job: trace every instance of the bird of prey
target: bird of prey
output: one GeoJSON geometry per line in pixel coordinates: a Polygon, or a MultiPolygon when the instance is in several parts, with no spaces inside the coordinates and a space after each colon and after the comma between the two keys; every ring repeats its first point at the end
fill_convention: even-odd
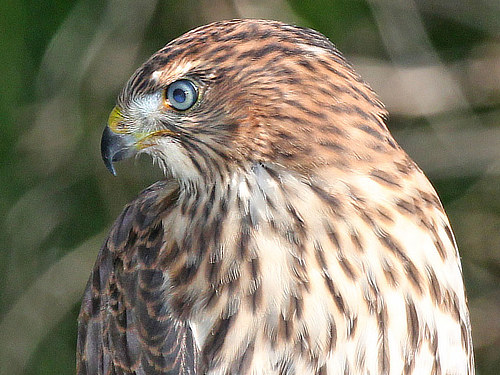
{"type": "Polygon", "coordinates": [[[85,292],[79,318],[77,357],[77,374],[240,374],[283,375],[474,374],[471,331],[459,256],[449,222],[434,189],[419,168],[397,144],[385,125],[386,111],[382,103],[328,39],[316,31],[268,20],[233,20],[213,23],[186,33],[157,52],[134,73],[119,96],[102,137],[102,157],[109,170],[114,173],[113,162],[142,153],[149,154],[165,172],[166,178],[150,186],[129,203],[115,222],[100,251],[85,292]]]}

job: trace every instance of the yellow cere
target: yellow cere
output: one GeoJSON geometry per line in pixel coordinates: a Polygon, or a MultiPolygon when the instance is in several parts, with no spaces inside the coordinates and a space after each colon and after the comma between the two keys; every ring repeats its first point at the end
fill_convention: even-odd
{"type": "Polygon", "coordinates": [[[125,131],[119,127],[120,124],[123,120],[123,116],[118,106],[115,106],[111,112],[108,119],[108,125],[111,130],[116,133],[125,133],[125,131]]]}

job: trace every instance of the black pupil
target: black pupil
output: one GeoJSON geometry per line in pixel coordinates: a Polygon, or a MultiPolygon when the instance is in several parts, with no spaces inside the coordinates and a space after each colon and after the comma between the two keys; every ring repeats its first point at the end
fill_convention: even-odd
{"type": "Polygon", "coordinates": [[[179,88],[175,88],[173,92],[173,98],[174,98],[176,102],[181,103],[185,102],[186,98],[186,94],[185,91],[179,88]]]}

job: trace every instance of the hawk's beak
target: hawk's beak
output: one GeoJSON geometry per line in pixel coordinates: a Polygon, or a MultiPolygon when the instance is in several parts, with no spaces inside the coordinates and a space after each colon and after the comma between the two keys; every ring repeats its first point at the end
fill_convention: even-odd
{"type": "Polygon", "coordinates": [[[108,124],[104,129],[101,141],[101,152],[102,158],[107,169],[114,175],[116,175],[113,163],[130,157],[136,155],[139,151],[152,146],[156,145],[156,139],[169,136],[175,136],[175,132],[167,129],[162,129],[146,133],[142,133],[137,131],[131,132],[123,116],[119,107],[115,106],[109,117],[108,124]]]}
{"type": "Polygon", "coordinates": [[[123,117],[119,107],[115,106],[110,115],[108,120],[108,124],[104,129],[101,141],[101,152],[102,158],[107,169],[114,175],[117,175],[113,165],[113,162],[119,161],[132,156],[137,152],[135,145],[136,143],[136,139],[132,134],[128,134],[123,128],[123,117]]]}
{"type": "Polygon", "coordinates": [[[103,161],[106,167],[112,174],[116,176],[116,172],[112,162],[114,162],[122,160],[132,156],[137,152],[135,145],[135,137],[129,134],[122,134],[113,132],[109,126],[106,126],[103,132],[101,143],[101,153],[103,161]]]}

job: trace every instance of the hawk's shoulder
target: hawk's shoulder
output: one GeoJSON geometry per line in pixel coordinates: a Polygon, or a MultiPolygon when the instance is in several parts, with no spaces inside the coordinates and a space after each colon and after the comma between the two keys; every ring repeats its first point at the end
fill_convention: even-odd
{"type": "Polygon", "coordinates": [[[166,292],[166,280],[158,257],[164,242],[164,233],[162,218],[176,202],[178,190],[176,183],[161,181],[143,191],[135,200],[128,204],[115,222],[99,254],[85,291],[79,319],[77,358],[77,374],[138,374],[142,373],[167,374],[195,374],[197,352],[190,328],[171,317],[168,299],[162,297],[166,292]]]}

